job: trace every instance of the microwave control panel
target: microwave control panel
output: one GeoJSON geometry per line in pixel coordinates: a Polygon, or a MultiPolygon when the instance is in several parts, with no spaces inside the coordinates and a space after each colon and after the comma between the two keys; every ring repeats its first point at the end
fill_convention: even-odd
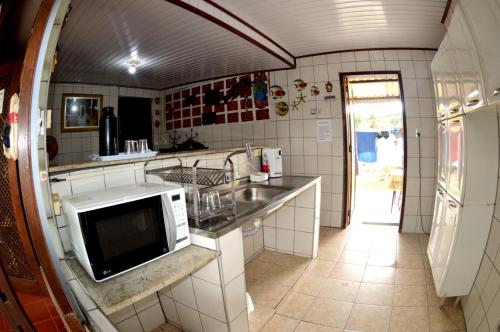
{"type": "Polygon", "coordinates": [[[171,195],[171,202],[175,220],[176,226],[177,237],[176,242],[179,243],[184,241],[189,238],[189,228],[187,216],[186,207],[185,201],[183,193],[180,193],[171,195]]]}

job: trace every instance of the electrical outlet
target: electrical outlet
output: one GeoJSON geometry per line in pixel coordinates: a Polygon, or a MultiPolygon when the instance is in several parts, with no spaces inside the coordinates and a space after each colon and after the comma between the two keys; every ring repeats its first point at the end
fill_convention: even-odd
{"type": "Polygon", "coordinates": [[[416,128],[415,130],[415,134],[416,138],[419,138],[421,134],[421,132],[420,128],[416,128]]]}

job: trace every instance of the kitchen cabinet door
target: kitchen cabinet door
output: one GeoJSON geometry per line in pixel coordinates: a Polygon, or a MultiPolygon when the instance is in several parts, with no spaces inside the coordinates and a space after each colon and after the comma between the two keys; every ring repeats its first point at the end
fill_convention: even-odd
{"type": "Polygon", "coordinates": [[[438,120],[446,118],[446,97],[445,88],[444,71],[445,67],[444,58],[444,51],[440,48],[436,54],[431,64],[431,71],[433,79],[433,84],[435,96],[437,116],[438,120]]]}
{"type": "Polygon", "coordinates": [[[460,205],[454,200],[447,195],[446,200],[443,204],[445,209],[441,223],[441,232],[437,235],[439,236],[437,250],[433,263],[431,267],[434,280],[437,292],[442,286],[442,280],[447,268],[448,259],[449,259],[455,235],[459,214],[459,209],[460,205]]]}
{"type": "Polygon", "coordinates": [[[448,120],[447,129],[447,162],[446,166],[447,170],[447,186],[446,188],[448,193],[460,202],[462,202],[463,181],[465,169],[464,166],[465,149],[464,138],[464,119],[462,115],[448,120]]]}
{"type": "Polygon", "coordinates": [[[435,198],[434,213],[431,231],[427,249],[428,258],[431,265],[431,267],[436,260],[439,247],[440,238],[443,231],[445,210],[445,191],[438,185],[435,198]]]}
{"type": "Polygon", "coordinates": [[[444,101],[447,114],[448,117],[456,116],[462,112],[462,99],[459,87],[457,72],[453,54],[453,49],[448,34],[446,34],[440,46],[443,50],[443,76],[445,96],[444,101]]]}
{"type": "Polygon", "coordinates": [[[481,69],[475,46],[474,41],[460,5],[456,5],[448,30],[450,41],[450,45],[457,74],[458,81],[462,98],[464,112],[471,111],[484,106],[483,89],[481,69]]]}
{"type": "Polygon", "coordinates": [[[442,187],[446,189],[447,185],[446,186],[447,178],[447,137],[447,121],[443,121],[438,124],[438,143],[437,147],[438,151],[438,184],[442,186],[442,187]]]}
{"type": "Polygon", "coordinates": [[[461,4],[470,27],[471,27],[472,33],[478,53],[481,62],[485,87],[485,96],[489,104],[495,103],[500,101],[500,44],[499,40],[500,30],[500,5],[498,0],[461,0],[461,4]]]}

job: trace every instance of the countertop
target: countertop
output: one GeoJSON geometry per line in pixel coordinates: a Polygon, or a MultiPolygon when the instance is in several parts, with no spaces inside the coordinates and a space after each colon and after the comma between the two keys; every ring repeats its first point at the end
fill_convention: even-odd
{"type": "MultiPolygon", "coordinates": [[[[190,227],[190,232],[199,235],[211,238],[218,238],[227,233],[239,227],[249,221],[259,217],[264,216],[278,209],[288,201],[294,198],[312,186],[321,182],[321,176],[285,176],[278,178],[271,178],[267,181],[253,184],[263,186],[278,186],[292,188],[278,195],[264,204],[241,215],[237,215],[236,218],[211,226],[205,227],[201,226],[200,228],[194,227],[190,227]]],[[[250,183],[248,177],[235,182],[236,191],[239,187],[250,183]]],[[[212,188],[216,189],[222,186],[212,188]]]]}
{"type": "MultiPolygon", "coordinates": [[[[155,157],[138,158],[110,161],[91,161],[79,163],[68,164],[49,166],[49,174],[57,173],[101,167],[120,165],[166,159],[179,157],[179,158],[213,154],[222,153],[229,153],[240,150],[244,150],[243,146],[238,148],[212,149],[167,153],[158,153],[155,157]]],[[[252,146],[252,149],[261,149],[265,146],[252,146]]]]}
{"type": "Polygon", "coordinates": [[[92,280],[81,266],[76,260],[68,260],[68,264],[89,296],[104,313],[108,315],[142,299],[172,284],[186,276],[198,270],[216,258],[220,253],[215,251],[193,245],[191,245],[176,252],[170,254],[113,278],[99,283],[92,280]]]}

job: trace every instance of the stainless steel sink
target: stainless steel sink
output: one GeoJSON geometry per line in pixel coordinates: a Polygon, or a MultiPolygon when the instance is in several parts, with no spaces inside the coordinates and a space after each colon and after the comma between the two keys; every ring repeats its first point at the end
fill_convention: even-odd
{"type": "MultiPolygon", "coordinates": [[[[236,188],[235,192],[236,208],[236,215],[240,216],[254,209],[262,206],[275,199],[281,195],[291,190],[293,187],[274,186],[266,185],[248,184],[243,186],[236,188]]],[[[230,193],[228,193],[223,196],[229,197],[230,193]]]]}
{"type": "Polygon", "coordinates": [[[266,202],[280,194],[292,189],[288,187],[278,187],[262,185],[261,186],[257,185],[249,185],[240,189],[235,192],[236,200],[244,202],[266,202]]]}
{"type": "MultiPolygon", "coordinates": [[[[236,218],[232,215],[222,213],[204,221],[197,227],[191,224],[191,232],[213,238],[219,237],[249,221],[267,214],[278,209],[289,200],[298,195],[309,187],[320,181],[320,177],[303,177],[295,176],[275,179],[270,179],[268,183],[257,184],[248,182],[249,179],[235,180],[234,185],[236,209],[236,218]]],[[[210,191],[214,190],[218,191],[223,204],[231,202],[231,184],[226,184],[209,188],[210,191]]]]}

